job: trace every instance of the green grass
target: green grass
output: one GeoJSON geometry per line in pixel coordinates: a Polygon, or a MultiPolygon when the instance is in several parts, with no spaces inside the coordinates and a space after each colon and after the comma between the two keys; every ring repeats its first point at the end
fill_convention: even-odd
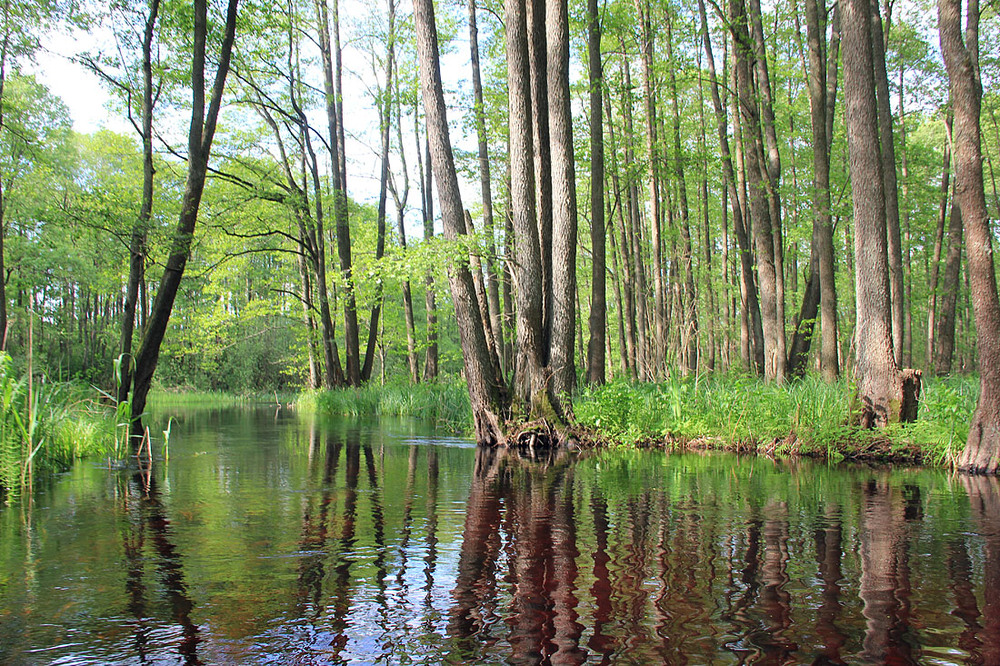
{"type": "Polygon", "coordinates": [[[426,383],[414,385],[394,382],[383,386],[370,384],[359,388],[341,388],[324,391],[311,391],[303,393],[297,401],[297,406],[304,411],[337,416],[387,416],[419,418],[456,432],[470,432],[472,427],[471,411],[467,387],[462,383],[426,383]]]}
{"type": "Polygon", "coordinates": [[[813,376],[780,387],[753,377],[734,375],[702,375],[652,384],[613,383],[583,392],[574,402],[575,413],[582,425],[595,431],[603,439],[628,444],[695,443],[710,447],[782,453],[793,451],[837,459],[844,457],[871,457],[917,459],[936,464],[948,464],[964,445],[968,424],[978,396],[978,380],[972,376],[925,380],[918,420],[915,424],[895,425],[883,430],[865,431],[850,425],[852,387],[845,379],[830,385],[813,376]]]}
{"type": "Polygon", "coordinates": [[[37,377],[30,384],[28,377],[18,375],[8,354],[0,351],[0,494],[9,504],[30,488],[33,480],[45,474],[66,469],[78,458],[115,455],[115,421],[112,411],[94,401],[92,389],[77,384],[53,383],[37,377]]]}
{"type": "Polygon", "coordinates": [[[228,408],[256,404],[274,404],[278,401],[282,404],[295,401],[297,395],[286,392],[282,392],[235,394],[218,391],[179,390],[158,388],[150,392],[146,402],[148,407],[168,409],[172,408],[189,409],[213,409],[228,408]]]}

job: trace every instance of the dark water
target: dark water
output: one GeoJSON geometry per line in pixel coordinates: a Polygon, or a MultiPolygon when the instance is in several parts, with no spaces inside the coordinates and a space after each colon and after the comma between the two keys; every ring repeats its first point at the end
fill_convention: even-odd
{"type": "Polygon", "coordinates": [[[1000,487],[995,479],[958,479],[938,471],[850,468],[715,455],[666,455],[656,452],[613,452],[535,462],[483,451],[409,423],[311,422],[268,410],[187,413],[174,422],[168,461],[158,460],[151,474],[83,464],[40,491],[33,504],[0,509],[0,663],[538,663],[1000,663],[1000,487]]]}

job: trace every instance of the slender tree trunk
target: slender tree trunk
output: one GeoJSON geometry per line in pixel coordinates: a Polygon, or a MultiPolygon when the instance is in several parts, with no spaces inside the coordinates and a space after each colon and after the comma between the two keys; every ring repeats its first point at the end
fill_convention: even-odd
{"type": "MultiPolygon", "coordinates": [[[[379,108],[381,124],[381,160],[380,189],[377,213],[377,235],[375,260],[380,260],[384,255],[386,227],[386,213],[388,189],[392,86],[392,79],[395,62],[395,23],[396,11],[395,0],[388,0],[388,36],[384,96],[379,108]]],[[[376,288],[375,303],[372,308],[365,355],[361,373],[361,380],[366,382],[370,379],[373,366],[382,302],[382,290],[380,284],[376,288]]]]}
{"type": "MultiPolygon", "coordinates": [[[[486,240],[486,286],[491,326],[501,351],[503,346],[503,332],[502,328],[498,277],[495,262],[496,254],[495,239],[496,235],[493,206],[483,90],[482,85],[475,0],[468,1],[471,60],[475,109],[475,117],[478,145],[479,171],[483,205],[484,233],[486,240]]],[[[504,355],[500,356],[503,364],[504,355]]]]}
{"type": "Polygon", "coordinates": [[[677,68],[674,58],[672,43],[672,16],[667,15],[667,55],[669,63],[669,82],[672,100],[672,132],[674,152],[674,174],[678,189],[680,214],[681,250],[681,261],[684,272],[684,285],[681,306],[683,320],[682,351],[682,372],[686,374],[698,370],[698,337],[699,337],[692,243],[690,226],[688,200],[684,169],[685,159],[681,141],[679,104],[675,72],[677,68]]]}
{"type": "Polygon", "coordinates": [[[979,73],[978,30],[980,13],[978,0],[968,0],[965,39],[962,34],[960,0],[939,0],[938,6],[941,49],[945,60],[954,115],[954,141],[956,193],[966,228],[969,283],[975,314],[980,392],[979,402],[973,416],[966,445],[959,460],[959,470],[976,473],[996,473],[1000,467],[1000,311],[992,244],[993,238],[986,205],[982,166],[980,119],[982,90],[979,73]]]}
{"type": "Polygon", "coordinates": [[[925,357],[925,364],[929,371],[932,369],[937,345],[937,317],[939,272],[943,245],[945,223],[948,216],[948,200],[950,185],[952,133],[952,111],[948,110],[945,120],[946,139],[943,152],[943,162],[938,215],[931,264],[929,271],[929,290],[927,322],[927,343],[925,357]]]}
{"type": "Polygon", "coordinates": [[[652,346],[651,368],[654,376],[658,377],[662,374],[667,335],[666,326],[666,312],[663,257],[662,216],[660,196],[659,161],[659,146],[657,132],[656,104],[654,88],[654,36],[651,15],[652,8],[649,0],[636,0],[636,8],[641,24],[640,39],[643,65],[642,69],[646,119],[646,143],[648,156],[649,178],[650,221],[652,253],[653,289],[653,317],[655,336],[652,346]]]}
{"type": "MultiPolygon", "coordinates": [[[[601,24],[597,0],[588,0],[588,54],[590,97],[591,186],[590,193],[592,265],[592,286],[587,355],[587,383],[591,385],[603,384],[605,380],[605,351],[607,332],[606,269],[606,236],[605,219],[603,109],[603,71],[601,53],[601,24]]],[[[621,312],[620,295],[617,309],[621,312]]]]}
{"type": "MultiPolygon", "coordinates": [[[[328,7],[325,0],[316,0],[318,23],[318,38],[323,68],[326,108],[331,155],[337,162],[333,184],[334,212],[340,269],[344,282],[345,345],[346,359],[346,381],[354,387],[361,384],[361,369],[357,315],[354,291],[350,233],[348,214],[342,124],[342,106],[335,83],[335,75],[339,81],[340,61],[339,34],[335,47],[331,42],[328,7]]],[[[335,8],[333,20],[337,21],[337,12],[335,8]]]]}
{"type": "Polygon", "coordinates": [[[904,379],[893,356],[884,188],[879,147],[879,136],[871,38],[871,11],[868,0],[847,0],[842,6],[844,51],[844,93],[855,227],[856,287],[857,318],[856,327],[856,359],[855,374],[860,405],[860,422],[863,427],[882,426],[892,421],[915,419],[919,385],[919,373],[912,373],[904,379]]]}
{"type": "MultiPolygon", "coordinates": [[[[706,130],[704,92],[703,82],[698,82],[698,109],[699,125],[698,148],[701,156],[699,192],[703,237],[703,249],[705,262],[703,278],[707,293],[708,316],[707,321],[708,335],[702,346],[705,360],[704,369],[711,371],[716,368],[717,335],[716,331],[717,303],[714,286],[715,278],[712,259],[714,242],[711,235],[709,207],[709,194],[708,175],[709,169],[706,130]]],[[[701,71],[701,51],[697,58],[698,71],[701,71]]]]}
{"type": "Polygon", "coordinates": [[[959,202],[953,198],[948,229],[948,247],[945,260],[943,280],[941,285],[940,304],[937,319],[936,344],[934,355],[934,374],[939,375],[951,374],[955,348],[956,317],[958,310],[958,298],[962,281],[963,217],[959,202]]]}
{"type": "Polygon", "coordinates": [[[133,382],[132,413],[136,416],[138,428],[133,432],[133,441],[138,443],[142,429],[141,419],[171,312],[190,253],[208,166],[208,162],[229,67],[236,29],[238,0],[229,0],[224,31],[208,108],[205,107],[205,67],[208,24],[206,0],[194,0],[193,51],[191,80],[192,94],[192,107],[188,141],[188,170],[179,219],[157,293],[137,356],[133,382]]]}
{"type": "MultiPolygon", "coordinates": [[[[438,340],[435,283],[433,272],[428,270],[425,277],[425,304],[427,328],[427,347],[425,355],[424,374],[424,381],[436,380],[438,373],[438,340]]],[[[420,187],[422,198],[423,226],[424,241],[431,241],[434,236],[432,183],[433,179],[428,143],[426,171],[421,156],[423,149],[419,137],[419,133],[415,131],[417,142],[418,168],[420,175],[420,187]]]]}
{"type": "Polygon", "coordinates": [[[553,232],[552,164],[550,131],[549,124],[550,120],[548,90],[546,29],[545,20],[547,0],[525,0],[529,69],[532,140],[532,153],[534,158],[535,216],[537,226],[541,266],[542,324],[539,352],[543,366],[548,364],[551,347],[550,337],[553,323],[553,268],[552,264],[553,232]]]}
{"type": "Polygon", "coordinates": [[[819,291],[821,323],[821,371],[825,381],[833,382],[839,374],[837,339],[837,308],[834,265],[830,189],[830,146],[832,137],[828,134],[833,106],[829,104],[830,74],[834,77],[833,88],[835,92],[837,64],[829,61],[834,58],[832,41],[826,49],[825,27],[817,0],[806,0],[805,4],[809,58],[809,75],[808,82],[813,143],[813,221],[813,245],[815,253],[815,277],[819,291]]]}
{"type": "MultiPolygon", "coordinates": [[[[448,271],[462,346],[465,372],[472,408],[477,441],[483,445],[497,445],[505,442],[503,427],[507,414],[507,401],[498,366],[491,362],[472,277],[467,264],[459,262],[448,271]]],[[[433,4],[432,0],[414,0],[414,15],[421,88],[425,111],[430,155],[437,178],[437,185],[445,234],[451,240],[456,241],[464,228],[464,214],[448,129],[444,96],[441,78],[433,4]]]]}
{"type": "MultiPolygon", "coordinates": [[[[154,96],[152,70],[152,47],[160,0],[152,0],[143,33],[142,52],[142,67],[143,83],[142,104],[143,188],[139,214],[132,228],[129,247],[129,272],[120,332],[119,351],[119,369],[117,397],[119,403],[126,402],[131,386],[131,377],[133,361],[132,351],[139,286],[143,279],[145,268],[145,244],[152,213],[154,178],[152,136],[154,96]]],[[[0,283],[5,280],[0,262],[0,283]]],[[[6,329],[0,326],[0,337],[6,329]]]]}
{"type": "Polygon", "coordinates": [[[699,0],[699,12],[701,17],[702,35],[717,121],[717,127],[725,180],[729,189],[729,197],[732,203],[733,220],[741,266],[741,300],[742,312],[746,314],[749,346],[753,348],[753,354],[746,353],[749,361],[752,357],[752,366],[759,375],[764,373],[764,341],[760,307],[755,280],[749,240],[739,193],[738,182],[735,175],[731,155],[725,109],[721,100],[708,27],[704,0],[699,0]]]}

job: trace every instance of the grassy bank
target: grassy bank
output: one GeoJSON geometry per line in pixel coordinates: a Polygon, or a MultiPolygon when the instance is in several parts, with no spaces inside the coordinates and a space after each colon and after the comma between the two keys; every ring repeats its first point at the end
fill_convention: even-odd
{"type": "Polygon", "coordinates": [[[9,355],[0,351],[0,497],[9,503],[26,491],[35,479],[52,472],[66,469],[77,458],[115,456],[115,421],[113,411],[95,402],[93,389],[81,385],[49,382],[36,377],[33,381],[15,371],[9,355]]]}
{"type": "Polygon", "coordinates": [[[648,445],[685,445],[763,453],[800,453],[838,459],[845,457],[917,461],[947,465],[964,445],[968,426],[978,395],[978,379],[972,376],[925,380],[917,422],[876,431],[862,430],[848,425],[853,389],[845,379],[831,385],[811,377],[779,387],[748,376],[711,375],[676,379],[656,384],[631,384],[618,382],[583,392],[574,402],[575,413],[581,424],[594,430],[603,439],[616,443],[648,445]]]}
{"type": "Polygon", "coordinates": [[[147,403],[153,409],[217,409],[262,404],[285,404],[296,400],[296,394],[281,392],[236,394],[219,391],[201,391],[182,389],[171,389],[157,388],[150,392],[147,403]]]}
{"type": "Polygon", "coordinates": [[[439,426],[455,432],[469,432],[472,426],[471,411],[467,389],[463,383],[426,383],[414,385],[406,384],[368,385],[358,388],[347,388],[324,391],[310,391],[302,394],[296,404],[302,411],[341,416],[386,416],[419,418],[433,422],[439,426]]]}

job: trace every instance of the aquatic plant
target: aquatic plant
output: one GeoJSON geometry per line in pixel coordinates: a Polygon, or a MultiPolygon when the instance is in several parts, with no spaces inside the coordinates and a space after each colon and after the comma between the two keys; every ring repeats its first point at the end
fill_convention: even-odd
{"type": "Polygon", "coordinates": [[[308,391],[300,395],[295,404],[303,411],[340,416],[388,416],[422,418],[452,431],[467,432],[471,429],[471,413],[467,389],[464,384],[455,382],[417,384],[395,383],[384,385],[367,385],[357,388],[341,388],[323,391],[308,391]]]}

